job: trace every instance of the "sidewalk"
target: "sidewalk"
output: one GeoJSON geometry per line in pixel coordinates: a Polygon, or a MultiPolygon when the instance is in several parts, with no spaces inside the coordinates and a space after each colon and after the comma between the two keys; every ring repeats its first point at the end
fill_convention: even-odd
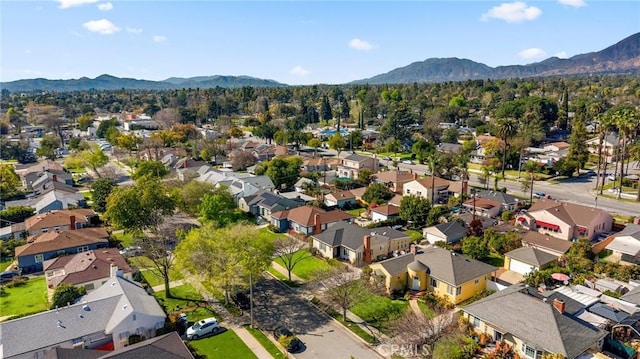
{"type": "MultiPolygon", "coordinates": [[[[169,287],[171,288],[183,285],[186,282],[183,280],[179,280],[177,281],[173,281],[169,283],[169,287]]],[[[163,284],[157,285],[153,287],[152,288],[152,289],[154,293],[162,291],[166,290],[165,289],[164,282],[163,284]]]]}
{"type": "MultiPolygon", "coordinates": [[[[288,273],[287,269],[275,261],[272,262],[272,267],[281,274],[287,278],[288,278],[288,273]]],[[[305,283],[305,280],[299,277],[293,273],[291,273],[291,280],[296,281],[300,283],[305,283]]]]}

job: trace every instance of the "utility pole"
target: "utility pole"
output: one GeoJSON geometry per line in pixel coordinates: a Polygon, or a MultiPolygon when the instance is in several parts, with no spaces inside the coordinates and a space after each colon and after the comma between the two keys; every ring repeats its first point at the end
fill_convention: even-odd
{"type": "Polygon", "coordinates": [[[252,277],[252,273],[250,270],[249,274],[250,288],[250,328],[254,329],[253,322],[253,292],[252,277]]]}

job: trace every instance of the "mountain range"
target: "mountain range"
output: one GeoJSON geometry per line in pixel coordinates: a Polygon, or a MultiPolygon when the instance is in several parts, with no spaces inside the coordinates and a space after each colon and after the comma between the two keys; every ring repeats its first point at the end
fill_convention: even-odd
{"type": "MultiPolygon", "coordinates": [[[[388,84],[411,83],[428,83],[454,81],[463,81],[471,79],[497,79],[575,75],[640,73],[640,33],[636,33],[600,51],[576,55],[567,59],[552,57],[540,62],[524,65],[499,66],[494,68],[468,59],[450,58],[432,58],[365,79],[354,81],[348,84],[388,84]]],[[[172,77],[162,81],[141,80],[130,78],[120,78],[105,74],[92,79],[86,77],[68,80],[29,79],[0,83],[0,88],[13,92],[48,91],[112,90],[126,89],[141,90],[160,90],[186,88],[208,88],[217,87],[236,88],[245,86],[260,87],[279,87],[288,85],[272,80],[262,79],[246,76],[224,76],[220,75],[185,78],[172,77]]]]}

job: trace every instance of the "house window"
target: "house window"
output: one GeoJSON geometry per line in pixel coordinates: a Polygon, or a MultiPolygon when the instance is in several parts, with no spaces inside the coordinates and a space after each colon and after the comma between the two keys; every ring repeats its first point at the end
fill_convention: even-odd
{"type": "Polygon", "coordinates": [[[475,327],[480,327],[480,322],[479,318],[475,317],[472,317],[472,326],[475,327]]]}
{"type": "Polygon", "coordinates": [[[137,318],[135,313],[133,313],[132,316],[132,320],[135,321],[136,321],[137,318]]]}
{"type": "Polygon", "coordinates": [[[58,250],[57,253],[57,255],[65,255],[66,253],[66,251],[64,250],[58,250]]]}
{"type": "Polygon", "coordinates": [[[543,352],[544,351],[538,350],[523,343],[521,348],[521,352],[525,355],[526,358],[535,359],[541,359],[543,352]]]}
{"type": "Polygon", "coordinates": [[[77,252],[80,253],[84,252],[89,250],[89,247],[87,246],[83,246],[81,247],[77,247],[77,252]]]}
{"type": "Polygon", "coordinates": [[[82,337],[81,338],[77,338],[72,340],[72,344],[74,348],[76,347],[80,347],[84,345],[84,341],[82,337]]]}
{"type": "Polygon", "coordinates": [[[494,331],[494,341],[499,342],[503,340],[503,333],[499,332],[495,330],[494,331]]]}
{"type": "Polygon", "coordinates": [[[94,288],[94,284],[92,283],[88,283],[90,284],[86,284],[85,287],[85,288],[87,291],[95,289],[94,288]]]}
{"type": "Polygon", "coordinates": [[[100,333],[99,333],[90,337],[89,341],[92,343],[100,341],[104,339],[105,339],[105,335],[100,333]]]}
{"type": "Polygon", "coordinates": [[[436,288],[438,285],[438,281],[436,279],[432,278],[430,280],[430,286],[434,288],[436,288]]]}
{"type": "Polygon", "coordinates": [[[43,230],[42,228],[42,233],[48,233],[49,229],[48,228],[44,228],[43,230]]]}
{"type": "Polygon", "coordinates": [[[35,263],[40,263],[44,261],[44,255],[42,254],[36,254],[34,257],[35,263]]]}
{"type": "Polygon", "coordinates": [[[460,286],[456,287],[449,285],[447,285],[447,293],[451,295],[460,295],[461,293],[461,288],[460,286]]]}
{"type": "Polygon", "coordinates": [[[474,283],[475,285],[479,284],[479,279],[475,279],[474,283]]]}
{"type": "Polygon", "coordinates": [[[410,189],[406,189],[406,194],[410,194],[411,193],[410,189]]]}
{"type": "Polygon", "coordinates": [[[120,344],[124,346],[128,345],[129,336],[129,332],[124,332],[119,334],[119,338],[120,344]]]}

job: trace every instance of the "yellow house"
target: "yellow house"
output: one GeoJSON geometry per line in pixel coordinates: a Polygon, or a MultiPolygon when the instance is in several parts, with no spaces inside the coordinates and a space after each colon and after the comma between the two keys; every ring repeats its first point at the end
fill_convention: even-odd
{"type": "Polygon", "coordinates": [[[486,289],[487,280],[491,280],[491,275],[497,268],[488,264],[475,260],[439,247],[431,246],[415,250],[411,253],[369,265],[376,275],[385,277],[385,284],[388,292],[405,289],[432,292],[439,297],[446,298],[450,303],[457,304],[486,289]]]}

